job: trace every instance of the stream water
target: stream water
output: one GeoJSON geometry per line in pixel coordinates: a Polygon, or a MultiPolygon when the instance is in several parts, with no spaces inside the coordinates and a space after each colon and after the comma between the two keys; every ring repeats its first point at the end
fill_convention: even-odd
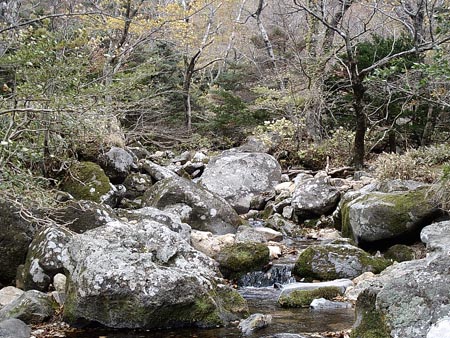
{"type": "MultiPolygon", "coordinates": [[[[263,272],[257,272],[249,273],[239,281],[239,291],[248,303],[250,313],[260,313],[272,315],[272,323],[267,327],[257,331],[248,337],[252,338],[268,336],[281,333],[289,333],[300,334],[306,337],[311,333],[348,330],[354,323],[354,309],[313,310],[301,308],[282,308],[277,305],[277,300],[281,290],[274,287],[274,284],[287,284],[296,281],[291,275],[291,271],[297,256],[293,254],[284,257],[275,263],[270,270],[263,272]]],[[[190,328],[188,329],[140,331],[106,330],[90,329],[71,333],[67,333],[67,337],[72,338],[215,338],[242,337],[240,330],[235,326],[225,328],[203,329],[190,328]]],[[[311,245],[311,241],[297,241],[289,243],[289,247],[294,247],[299,250],[311,245]]]]}

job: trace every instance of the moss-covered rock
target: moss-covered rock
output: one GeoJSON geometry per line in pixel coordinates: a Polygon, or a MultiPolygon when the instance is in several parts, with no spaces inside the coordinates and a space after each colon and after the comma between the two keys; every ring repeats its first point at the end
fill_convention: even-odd
{"type": "Polygon", "coordinates": [[[436,208],[427,198],[427,189],[423,188],[419,188],[411,191],[396,191],[387,193],[383,192],[372,192],[366,193],[354,199],[348,199],[344,198],[345,202],[341,204],[340,208],[341,218],[341,229],[344,236],[352,238],[361,246],[372,244],[381,241],[392,240],[410,235],[419,232],[422,227],[430,223],[437,217],[442,216],[442,211],[436,208]]]}
{"type": "Polygon", "coordinates": [[[287,295],[281,296],[278,300],[278,304],[283,307],[308,307],[314,299],[320,298],[324,298],[330,300],[342,294],[340,288],[336,287],[322,287],[317,289],[309,290],[297,290],[293,291],[287,295]]]}
{"type": "Polygon", "coordinates": [[[390,331],[387,325],[384,314],[376,308],[375,302],[376,300],[376,292],[370,289],[366,289],[359,295],[356,305],[356,320],[351,334],[351,338],[391,338],[390,331]]]}
{"type": "Polygon", "coordinates": [[[64,180],[62,186],[62,190],[68,192],[77,199],[82,200],[88,200],[96,202],[100,202],[100,197],[104,195],[110,191],[110,181],[100,166],[92,162],[80,162],[70,167],[70,173],[64,180]]]}
{"type": "Polygon", "coordinates": [[[392,264],[392,262],[383,258],[374,257],[361,249],[348,244],[329,244],[321,246],[319,245],[309,247],[301,253],[294,267],[293,272],[295,276],[309,280],[317,279],[320,280],[331,280],[341,278],[354,278],[368,271],[378,273],[385,269],[388,266],[392,264]]]}
{"type": "Polygon", "coordinates": [[[387,259],[391,259],[391,260],[399,262],[407,261],[415,259],[416,257],[414,250],[410,247],[406,245],[398,244],[391,247],[384,253],[384,257],[387,259]]]}
{"type": "Polygon", "coordinates": [[[225,247],[215,258],[219,263],[220,270],[225,278],[233,279],[237,279],[244,274],[248,272],[261,270],[264,266],[268,264],[270,257],[270,253],[268,248],[266,245],[259,243],[235,243],[235,244],[225,247]]]}
{"type": "Polygon", "coordinates": [[[24,293],[9,304],[0,310],[0,321],[5,319],[12,318],[20,319],[21,320],[28,324],[38,324],[51,318],[58,307],[57,303],[53,300],[52,296],[35,290],[31,290],[24,293]]]}
{"type": "Polygon", "coordinates": [[[126,222],[114,221],[103,226],[72,237],[63,254],[63,262],[68,276],[64,312],[64,320],[73,325],[95,323],[114,328],[162,328],[187,326],[214,327],[218,325],[225,325],[247,314],[246,302],[236,291],[224,285],[215,261],[192,248],[181,234],[173,231],[161,221],[145,219],[141,221],[126,222]]]}

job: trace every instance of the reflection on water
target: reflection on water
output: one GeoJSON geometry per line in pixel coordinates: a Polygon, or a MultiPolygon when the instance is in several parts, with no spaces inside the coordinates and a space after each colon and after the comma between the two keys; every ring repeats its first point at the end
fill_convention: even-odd
{"type": "MultiPolygon", "coordinates": [[[[258,313],[271,314],[273,318],[272,324],[268,327],[258,331],[249,337],[253,338],[271,335],[278,333],[290,333],[305,334],[314,332],[337,331],[346,330],[350,328],[354,321],[354,309],[319,310],[299,309],[288,309],[277,307],[276,302],[280,291],[271,287],[265,288],[245,288],[239,291],[248,300],[249,308],[251,313],[258,313]]],[[[216,338],[241,337],[240,331],[235,327],[227,327],[229,328],[203,329],[183,329],[171,330],[130,332],[118,331],[108,331],[92,330],[84,332],[67,334],[71,338],[97,338],[103,336],[109,338],[216,338]]]]}

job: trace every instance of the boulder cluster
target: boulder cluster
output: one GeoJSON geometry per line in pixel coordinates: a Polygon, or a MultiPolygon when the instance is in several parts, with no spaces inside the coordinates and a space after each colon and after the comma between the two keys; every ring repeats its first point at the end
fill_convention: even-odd
{"type": "MultiPolygon", "coordinates": [[[[450,222],[444,220],[447,214],[428,199],[429,185],[411,181],[378,181],[362,173],[341,177],[325,172],[300,171],[284,173],[276,159],[268,154],[247,149],[231,149],[211,158],[203,152],[186,152],[176,157],[170,152],[154,153],[113,147],[94,162],[79,162],[70,169],[61,186],[64,192],[60,207],[52,214],[53,224],[43,227],[21,217],[18,206],[0,197],[0,285],[0,325],[1,337],[30,337],[28,325],[49,321],[61,307],[64,321],[71,325],[99,324],[112,328],[216,327],[249,316],[246,301],[231,285],[230,280],[239,284],[249,271],[265,271],[271,268],[271,261],[290,251],[284,240],[307,236],[321,239],[298,253],[292,272],[298,283],[285,284],[278,300],[279,306],[292,307],[333,308],[352,307],[351,303],[333,302],[336,297],[346,297],[348,301],[356,301],[356,321],[352,334],[354,338],[381,337],[436,337],[450,327],[450,271],[449,267],[450,239],[450,222]]],[[[243,326],[246,333],[269,324],[272,318],[252,316],[243,326]]]]}

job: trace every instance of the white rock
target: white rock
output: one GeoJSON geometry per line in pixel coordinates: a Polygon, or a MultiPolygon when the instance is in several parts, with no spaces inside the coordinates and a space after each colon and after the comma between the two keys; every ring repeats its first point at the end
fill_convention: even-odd
{"type": "Polygon", "coordinates": [[[293,182],[283,182],[275,186],[275,190],[277,194],[279,194],[283,191],[286,191],[293,192],[295,186],[293,182]]]}
{"type": "Polygon", "coordinates": [[[270,259],[275,259],[279,258],[282,254],[282,251],[280,247],[278,246],[269,245],[268,247],[269,251],[270,259]]]}
{"type": "Polygon", "coordinates": [[[430,329],[427,334],[426,338],[450,338],[450,317],[444,317],[435,323],[430,329]]]}
{"type": "Polygon", "coordinates": [[[323,298],[318,298],[320,299],[315,299],[311,302],[310,307],[310,308],[315,309],[335,309],[350,308],[353,306],[349,303],[341,302],[336,302],[328,300],[323,298]]]}
{"type": "Polygon", "coordinates": [[[0,308],[1,308],[12,302],[19,297],[24,293],[24,291],[12,286],[8,286],[6,287],[1,289],[0,292],[0,308]]]}
{"type": "Polygon", "coordinates": [[[192,230],[191,237],[191,245],[197,250],[202,252],[208,256],[213,257],[221,251],[223,247],[229,245],[234,244],[235,240],[235,234],[218,235],[214,235],[210,232],[200,231],[196,230],[192,230]]]}
{"type": "Polygon", "coordinates": [[[53,279],[53,285],[56,291],[62,293],[66,292],[65,291],[66,283],[67,279],[65,275],[60,273],[59,273],[55,275],[53,279]]]}

